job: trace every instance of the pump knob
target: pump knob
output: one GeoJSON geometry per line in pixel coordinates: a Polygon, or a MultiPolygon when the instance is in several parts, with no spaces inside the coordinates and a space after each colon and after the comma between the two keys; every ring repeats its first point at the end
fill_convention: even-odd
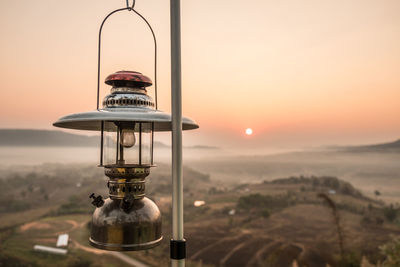
{"type": "Polygon", "coordinates": [[[93,201],[91,203],[96,207],[98,208],[102,206],[103,206],[104,202],[103,198],[100,195],[96,197],[94,193],[93,193],[88,197],[93,199],[93,201]]]}
{"type": "Polygon", "coordinates": [[[130,212],[128,211],[132,208],[134,201],[134,197],[130,194],[129,194],[125,196],[121,202],[121,206],[120,207],[126,212],[130,212]]]}

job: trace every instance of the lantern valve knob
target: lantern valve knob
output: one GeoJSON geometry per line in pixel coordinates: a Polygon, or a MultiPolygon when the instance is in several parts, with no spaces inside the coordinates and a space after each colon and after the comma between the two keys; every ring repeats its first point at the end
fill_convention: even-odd
{"type": "Polygon", "coordinates": [[[132,195],[128,195],[124,197],[121,203],[121,207],[125,212],[129,212],[129,211],[132,207],[134,203],[134,197],[132,195]]]}
{"type": "Polygon", "coordinates": [[[88,197],[92,199],[93,199],[92,203],[95,207],[99,208],[99,207],[103,206],[104,202],[103,198],[101,197],[103,196],[98,195],[100,196],[95,196],[95,194],[93,193],[88,197]]]}

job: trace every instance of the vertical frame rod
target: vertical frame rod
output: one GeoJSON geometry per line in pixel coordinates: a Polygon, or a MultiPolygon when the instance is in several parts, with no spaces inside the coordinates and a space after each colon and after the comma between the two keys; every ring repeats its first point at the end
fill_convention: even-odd
{"type": "Polygon", "coordinates": [[[120,152],[119,150],[120,155],[119,159],[118,164],[123,164],[124,158],[124,148],[122,144],[125,141],[121,138],[123,138],[122,130],[122,126],[120,127],[119,128],[119,137],[120,141],[119,144],[119,148],[120,152]]]}
{"type": "Polygon", "coordinates": [[[118,165],[119,151],[119,145],[120,131],[119,126],[117,126],[117,130],[116,132],[117,136],[116,147],[116,165],[118,165]]]}
{"type": "MultiPolygon", "coordinates": [[[[171,40],[171,88],[172,132],[172,229],[171,252],[172,257],[173,243],[180,242],[184,243],[183,209],[183,190],[182,151],[182,113],[181,80],[181,40],[180,17],[180,0],[170,0],[171,40]]],[[[178,259],[173,259],[171,256],[171,266],[185,266],[185,260],[183,256],[178,259]]]]}
{"type": "Polygon", "coordinates": [[[151,125],[151,165],[155,164],[154,163],[153,156],[154,152],[153,154],[154,150],[154,122],[152,122],[151,125]]]}
{"type": "Polygon", "coordinates": [[[104,121],[101,121],[101,133],[100,150],[100,166],[103,166],[103,158],[104,142],[104,121]]]}
{"type": "Polygon", "coordinates": [[[142,124],[140,121],[139,126],[139,165],[142,165],[142,124]]]}

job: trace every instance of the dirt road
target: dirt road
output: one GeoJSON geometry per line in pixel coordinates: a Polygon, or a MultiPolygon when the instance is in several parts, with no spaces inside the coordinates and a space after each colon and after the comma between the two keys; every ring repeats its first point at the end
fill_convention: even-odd
{"type": "Polygon", "coordinates": [[[149,266],[137,260],[125,255],[125,254],[118,252],[116,252],[101,250],[90,247],[85,246],[81,244],[74,240],[73,239],[73,243],[75,247],[90,253],[106,255],[110,255],[119,259],[127,264],[131,266],[140,267],[149,267],[149,266]]]}

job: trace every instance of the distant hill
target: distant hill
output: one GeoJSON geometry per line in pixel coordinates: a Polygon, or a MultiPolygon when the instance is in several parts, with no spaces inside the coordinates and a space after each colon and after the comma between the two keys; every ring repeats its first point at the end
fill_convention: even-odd
{"type": "MultiPolygon", "coordinates": [[[[95,147],[99,146],[100,142],[99,136],[89,136],[78,134],[73,134],[55,130],[45,130],[23,129],[0,129],[0,146],[64,146],[95,147]]],[[[218,149],[217,147],[205,146],[189,146],[183,148],[196,149],[218,149]]],[[[169,149],[170,146],[161,142],[155,141],[153,145],[157,148],[162,148],[169,149]]]]}
{"type": "Polygon", "coordinates": [[[0,129],[0,146],[83,146],[87,147],[99,145],[99,136],[88,136],[68,133],[60,131],[41,130],[23,129],[0,129]]]}
{"type": "Polygon", "coordinates": [[[400,139],[398,140],[393,142],[378,144],[371,145],[355,146],[342,147],[340,148],[346,150],[344,151],[357,152],[400,152],[400,139]]]}
{"type": "Polygon", "coordinates": [[[197,145],[193,146],[186,146],[183,148],[192,149],[199,149],[206,150],[210,149],[213,150],[220,149],[219,147],[213,146],[197,145]]]}
{"type": "MultiPolygon", "coordinates": [[[[77,134],[73,134],[60,131],[44,130],[22,129],[0,129],[0,146],[66,146],[95,147],[99,146],[100,139],[99,136],[88,136],[77,134]]],[[[170,147],[160,142],[155,142],[155,147],[162,148],[167,148],[170,147]]]]}

